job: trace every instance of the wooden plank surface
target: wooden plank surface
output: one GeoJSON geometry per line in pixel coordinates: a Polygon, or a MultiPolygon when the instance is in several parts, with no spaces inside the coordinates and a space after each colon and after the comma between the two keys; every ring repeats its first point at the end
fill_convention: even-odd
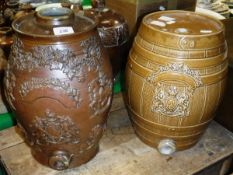
{"type": "Polygon", "coordinates": [[[11,127],[11,128],[4,130],[3,129],[0,133],[0,150],[2,150],[18,144],[24,142],[23,137],[21,137],[18,131],[18,128],[14,127],[11,127]]]}
{"type": "Polygon", "coordinates": [[[115,94],[113,99],[111,107],[110,112],[115,111],[120,109],[125,108],[125,103],[123,98],[123,94],[121,93],[117,93],[119,94],[115,94]]]}
{"type": "Polygon", "coordinates": [[[165,156],[161,155],[154,149],[141,142],[135,135],[130,123],[126,110],[120,107],[110,113],[109,119],[107,123],[107,129],[100,142],[100,149],[95,158],[80,167],[63,171],[56,171],[41,165],[31,157],[30,148],[25,144],[20,136],[16,133],[14,128],[13,128],[0,132],[0,152],[1,160],[5,166],[9,174],[14,175],[144,175],[184,175],[192,174],[200,171],[208,166],[213,164],[230,156],[233,152],[233,134],[231,133],[215,122],[211,123],[204,135],[197,145],[192,148],[185,151],[178,152],[171,156],[165,156]]]}

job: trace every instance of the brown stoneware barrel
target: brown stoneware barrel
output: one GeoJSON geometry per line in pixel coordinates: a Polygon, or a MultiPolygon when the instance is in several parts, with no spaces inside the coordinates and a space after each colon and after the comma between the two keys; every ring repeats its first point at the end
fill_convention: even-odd
{"type": "Polygon", "coordinates": [[[69,8],[48,8],[35,13],[26,15],[15,20],[12,25],[16,35],[12,48],[7,67],[5,79],[5,90],[8,101],[16,114],[18,125],[25,134],[27,141],[31,144],[34,157],[43,164],[48,165],[52,168],[59,170],[70,168],[83,164],[95,156],[98,150],[98,142],[102,135],[112,98],[112,72],[110,63],[107,55],[102,48],[94,21],[86,17],[75,15],[69,8]]]}
{"type": "Polygon", "coordinates": [[[223,95],[226,79],[228,63],[226,59],[227,47],[224,36],[224,28],[222,23],[213,19],[192,12],[178,11],[165,11],[150,14],[144,17],[129,55],[126,72],[127,104],[133,125],[136,133],[141,140],[151,146],[157,147],[162,154],[170,154],[177,150],[181,150],[192,147],[200,138],[211,121],[223,95]]]}

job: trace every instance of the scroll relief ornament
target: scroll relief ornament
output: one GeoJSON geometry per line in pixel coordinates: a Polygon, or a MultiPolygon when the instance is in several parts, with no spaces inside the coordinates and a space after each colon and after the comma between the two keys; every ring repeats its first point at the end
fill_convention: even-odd
{"type": "Polygon", "coordinates": [[[13,89],[15,88],[16,84],[16,78],[15,74],[11,71],[10,70],[9,63],[7,66],[5,78],[4,82],[5,86],[4,90],[6,95],[6,97],[10,106],[15,110],[16,109],[13,103],[14,100],[15,102],[15,98],[13,94],[13,89]]]}
{"type": "Polygon", "coordinates": [[[51,70],[59,70],[66,74],[69,79],[72,80],[76,77],[79,82],[83,82],[85,80],[86,70],[91,71],[98,70],[103,60],[101,58],[101,53],[98,41],[94,35],[86,40],[80,41],[80,45],[82,49],[79,54],[75,54],[72,50],[68,49],[64,49],[62,50],[57,48],[56,45],[52,46],[39,46],[33,47],[30,51],[26,51],[23,43],[18,37],[14,42],[12,47],[12,51],[10,57],[10,65],[14,67],[19,70],[25,70],[30,72],[34,69],[41,68],[46,68],[51,70]]]}
{"type": "Polygon", "coordinates": [[[77,109],[80,105],[82,100],[81,98],[81,94],[79,90],[75,88],[72,88],[72,87],[69,82],[64,82],[59,79],[55,78],[45,79],[47,78],[33,78],[29,81],[26,81],[21,84],[19,89],[20,89],[19,91],[22,98],[26,96],[29,92],[34,90],[37,89],[50,88],[55,90],[62,91],[72,100],[75,102],[77,109]]]}
{"type": "Polygon", "coordinates": [[[114,26],[116,27],[106,28],[107,27],[98,28],[98,32],[102,42],[105,47],[114,47],[119,46],[123,44],[127,41],[128,35],[128,28],[127,23],[123,23],[122,25],[114,26]]]}
{"type": "Polygon", "coordinates": [[[198,71],[191,70],[187,65],[181,64],[170,64],[166,66],[160,66],[158,71],[151,74],[147,79],[148,82],[153,83],[155,88],[152,102],[151,111],[157,113],[170,117],[184,117],[188,116],[190,112],[190,108],[191,98],[194,92],[194,90],[202,85],[202,82],[198,71]],[[163,73],[166,73],[171,74],[175,73],[179,74],[183,76],[187,76],[192,79],[195,84],[194,86],[193,86],[184,82],[182,86],[178,86],[171,83],[167,81],[156,81],[158,76],[163,73]]]}
{"type": "MultiPolygon", "coordinates": [[[[13,92],[16,85],[17,76],[15,75],[13,70],[17,70],[26,71],[30,72],[36,69],[46,68],[50,70],[58,70],[63,72],[71,82],[75,77],[78,82],[84,82],[87,75],[87,71],[99,71],[101,68],[103,60],[102,61],[100,46],[99,42],[95,36],[92,36],[87,39],[80,42],[81,49],[80,54],[74,54],[71,50],[67,49],[60,50],[56,46],[39,46],[33,47],[30,51],[26,51],[23,42],[18,38],[16,38],[13,45],[12,44],[11,52],[6,71],[5,83],[6,87],[6,94],[9,102],[12,108],[15,109],[13,103],[15,100],[13,92]]],[[[72,97],[76,102],[77,106],[79,105],[80,101],[78,90],[74,89],[70,93],[71,87],[69,87],[66,91],[71,99],[72,97]]],[[[25,82],[21,87],[21,96],[24,96],[25,92],[29,90],[27,86],[25,90],[26,83],[32,85],[36,83],[35,82],[43,80],[37,80],[33,79],[32,82],[25,82]]],[[[54,80],[44,80],[43,82],[49,86],[53,84],[54,80]]],[[[57,87],[58,80],[56,80],[55,86],[57,87]]],[[[64,90],[65,86],[60,87],[64,90]]]]}
{"type": "Polygon", "coordinates": [[[80,131],[79,129],[69,116],[65,116],[56,114],[48,109],[47,109],[44,116],[42,117],[35,117],[30,126],[32,132],[32,136],[34,140],[34,143],[38,145],[43,145],[62,144],[78,144],[80,143],[80,139],[79,135],[80,131]]]}
{"type": "Polygon", "coordinates": [[[107,77],[107,76],[104,72],[100,71],[98,73],[98,77],[90,82],[88,85],[88,90],[90,103],[89,105],[90,109],[91,117],[94,117],[99,115],[103,113],[109,107],[111,103],[112,89],[113,84],[112,83],[112,79],[107,77]]]}
{"type": "Polygon", "coordinates": [[[187,39],[186,37],[181,37],[181,39],[179,41],[178,46],[182,49],[193,49],[195,46],[195,41],[191,39],[187,39]]]}
{"type": "Polygon", "coordinates": [[[98,140],[99,140],[103,131],[103,125],[102,127],[99,123],[98,125],[94,126],[91,130],[89,134],[87,142],[86,142],[88,146],[87,149],[87,150],[93,147],[93,146],[98,144],[98,140]]]}
{"type": "Polygon", "coordinates": [[[104,126],[100,124],[96,124],[98,125],[93,126],[89,132],[88,136],[85,142],[80,143],[79,150],[79,154],[81,154],[85,153],[85,151],[89,150],[96,146],[98,146],[98,142],[102,135],[104,128],[104,126]]]}

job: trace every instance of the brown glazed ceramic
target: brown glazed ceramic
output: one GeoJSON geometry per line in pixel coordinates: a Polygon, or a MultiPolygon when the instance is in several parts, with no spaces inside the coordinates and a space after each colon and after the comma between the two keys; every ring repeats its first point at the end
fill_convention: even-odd
{"type": "Polygon", "coordinates": [[[91,0],[91,3],[93,8],[97,8],[101,9],[105,7],[105,0],[91,0]]]}
{"type": "Polygon", "coordinates": [[[33,14],[29,14],[14,21],[12,25],[16,33],[16,38],[13,43],[5,78],[5,90],[8,100],[16,114],[19,126],[24,131],[27,138],[32,147],[32,152],[35,158],[43,164],[48,165],[53,169],[62,170],[80,165],[90,160],[98,152],[98,142],[102,135],[112,98],[112,70],[107,55],[101,47],[99,38],[94,21],[86,17],[74,15],[71,9],[65,8],[48,8],[33,14]]]}
{"type": "Polygon", "coordinates": [[[111,10],[107,9],[103,9],[103,10],[98,12],[97,17],[98,24],[97,25],[99,35],[102,43],[106,49],[110,59],[113,70],[113,77],[116,78],[122,66],[124,60],[126,60],[128,52],[128,44],[129,34],[127,22],[125,20],[121,15],[111,10]]]}
{"type": "Polygon", "coordinates": [[[7,62],[3,49],[0,48],[0,82],[2,79],[3,73],[5,69],[7,62]]]}
{"type": "Polygon", "coordinates": [[[224,27],[222,23],[213,19],[190,12],[180,11],[166,11],[149,14],[145,17],[142,22],[129,55],[126,72],[127,104],[134,128],[137,134],[141,140],[149,145],[157,148],[163,154],[170,154],[177,150],[181,150],[192,147],[199,139],[212,119],[217,108],[222,98],[225,85],[228,64],[227,59],[227,47],[224,36],[224,27]]]}
{"type": "Polygon", "coordinates": [[[0,14],[0,27],[4,26],[5,24],[5,20],[2,14],[0,14]]]}
{"type": "Polygon", "coordinates": [[[4,72],[7,64],[7,60],[4,53],[3,49],[0,48],[0,114],[4,114],[8,112],[9,112],[7,102],[6,104],[3,88],[3,82],[4,72]]]}
{"type": "Polygon", "coordinates": [[[33,12],[33,7],[28,3],[24,3],[26,4],[21,4],[19,7],[19,9],[16,13],[14,17],[14,19],[16,19],[22,16],[24,16],[28,14],[33,12]]]}
{"type": "Polygon", "coordinates": [[[77,2],[77,3],[72,4],[72,9],[75,14],[78,13],[79,13],[83,14],[83,10],[82,3],[81,2],[77,2]]]}
{"type": "Polygon", "coordinates": [[[107,8],[103,8],[105,9],[94,9],[86,10],[84,11],[84,15],[96,21],[97,25],[98,32],[101,39],[101,41],[105,48],[110,58],[111,66],[112,64],[113,74],[114,80],[116,80],[119,72],[122,67],[123,62],[126,61],[127,56],[129,48],[128,47],[129,43],[128,45],[129,34],[128,25],[125,19],[119,14],[114,11],[107,8]]]}
{"type": "Polygon", "coordinates": [[[67,8],[71,8],[71,3],[69,2],[62,2],[61,5],[62,7],[67,8]]]}
{"type": "Polygon", "coordinates": [[[6,21],[6,25],[9,26],[11,26],[11,24],[14,19],[16,12],[18,11],[19,3],[17,0],[8,0],[10,1],[6,1],[7,8],[5,9],[3,15],[4,13],[4,17],[6,21]]]}
{"type": "Polygon", "coordinates": [[[0,27],[0,47],[4,50],[6,57],[7,58],[8,58],[11,46],[13,42],[13,32],[11,27],[10,27],[4,26],[6,27],[0,27]]]}
{"type": "Polygon", "coordinates": [[[0,14],[4,14],[3,13],[6,8],[6,1],[4,0],[2,2],[1,0],[0,7],[0,14]]]}

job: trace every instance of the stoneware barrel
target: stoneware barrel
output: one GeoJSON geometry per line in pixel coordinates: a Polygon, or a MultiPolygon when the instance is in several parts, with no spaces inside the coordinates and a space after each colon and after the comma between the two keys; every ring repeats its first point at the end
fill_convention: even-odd
{"type": "Polygon", "coordinates": [[[25,134],[27,140],[32,147],[33,156],[41,163],[58,170],[74,167],[83,164],[95,156],[98,150],[98,142],[102,135],[112,98],[112,72],[109,60],[100,43],[100,39],[94,21],[86,17],[75,15],[69,8],[47,8],[32,14],[21,17],[14,21],[12,25],[16,35],[10,55],[5,78],[5,91],[8,101],[16,114],[18,125],[25,134]]]}
{"type": "Polygon", "coordinates": [[[145,16],[141,24],[128,58],[126,73],[127,104],[135,132],[142,141],[153,147],[157,147],[162,154],[170,154],[177,150],[181,150],[189,148],[195,144],[200,138],[211,121],[223,95],[226,79],[228,63],[226,59],[227,47],[224,36],[224,28],[222,23],[213,19],[192,12],[178,11],[165,11],[150,14],[145,16]]]}

